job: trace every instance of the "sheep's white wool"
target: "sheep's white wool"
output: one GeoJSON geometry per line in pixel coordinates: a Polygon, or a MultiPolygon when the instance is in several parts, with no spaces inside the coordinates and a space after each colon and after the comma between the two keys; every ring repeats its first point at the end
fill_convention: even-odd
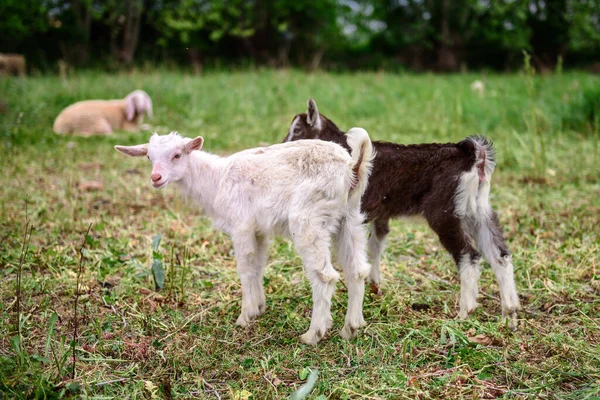
{"type": "Polygon", "coordinates": [[[145,115],[152,117],[152,102],[147,93],[142,90],[136,90],[128,95],[125,99],[117,100],[88,100],[75,103],[64,109],[57,117],[53,125],[54,131],[59,134],[72,134],[87,135],[102,134],[107,135],[117,130],[138,131],[145,115]]]}
{"type": "MultiPolygon", "coordinates": [[[[244,327],[264,312],[266,304],[262,281],[269,240],[272,235],[283,235],[291,238],[304,263],[306,273],[312,287],[313,297],[313,311],[310,329],[301,338],[303,342],[314,344],[322,338],[331,324],[331,300],[339,274],[332,266],[330,249],[332,234],[338,249],[337,253],[347,281],[349,298],[346,319],[341,335],[346,338],[354,336],[358,328],[363,325],[362,304],[364,293],[364,280],[370,269],[366,256],[366,237],[362,222],[365,218],[360,212],[360,198],[366,187],[372,159],[372,145],[364,129],[354,129],[349,135],[352,151],[351,155],[339,145],[324,141],[305,140],[246,150],[227,157],[219,157],[199,150],[203,142],[203,138],[189,139],[174,133],[164,136],[152,135],[146,149],[153,166],[152,185],[162,188],[171,182],[177,184],[185,195],[198,204],[213,221],[216,228],[229,234],[233,240],[238,272],[242,283],[242,311],[236,323],[244,327]]],[[[117,146],[117,150],[129,155],[139,155],[145,150],[143,146],[117,146]]]]}
{"type": "Polygon", "coordinates": [[[483,82],[479,80],[475,80],[471,85],[471,90],[480,94],[484,94],[483,93],[485,90],[485,86],[483,82]]]}

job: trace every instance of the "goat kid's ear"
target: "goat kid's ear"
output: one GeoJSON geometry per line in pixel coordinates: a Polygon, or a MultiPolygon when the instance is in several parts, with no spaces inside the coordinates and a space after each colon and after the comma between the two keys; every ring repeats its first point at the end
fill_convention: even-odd
{"type": "Polygon", "coordinates": [[[147,154],[147,149],[148,145],[146,144],[139,144],[141,145],[129,146],[122,146],[118,145],[114,146],[115,149],[121,153],[133,157],[146,156],[147,154]]]}
{"type": "Polygon", "coordinates": [[[200,136],[199,136],[195,138],[186,143],[184,147],[184,152],[188,154],[195,150],[201,150],[203,145],[204,139],[200,136]]]}
{"type": "Polygon", "coordinates": [[[314,128],[319,129],[321,128],[321,121],[319,112],[317,106],[316,102],[312,99],[308,99],[307,119],[307,123],[314,128]]]}

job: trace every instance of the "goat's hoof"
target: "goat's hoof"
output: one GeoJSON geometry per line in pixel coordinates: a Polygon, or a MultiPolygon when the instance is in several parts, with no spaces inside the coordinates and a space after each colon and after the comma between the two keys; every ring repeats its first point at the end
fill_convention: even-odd
{"type": "Polygon", "coordinates": [[[462,320],[464,320],[468,318],[468,316],[480,305],[476,302],[474,301],[472,302],[468,302],[467,305],[461,305],[460,310],[458,314],[458,318],[462,320]]]}
{"type": "Polygon", "coordinates": [[[252,320],[242,315],[241,315],[237,318],[236,323],[237,325],[241,327],[245,328],[251,324],[252,320]]]}
{"type": "Polygon", "coordinates": [[[307,332],[300,336],[300,341],[303,343],[310,345],[315,345],[319,342],[320,338],[324,335],[320,334],[322,335],[317,334],[320,332],[315,332],[311,330],[307,331],[307,332]]]}
{"type": "Polygon", "coordinates": [[[371,282],[370,285],[370,292],[375,295],[378,296],[382,296],[383,294],[381,289],[379,285],[375,283],[371,282]]]}
{"type": "Polygon", "coordinates": [[[340,336],[344,339],[349,340],[355,337],[357,333],[359,328],[351,325],[350,324],[346,324],[342,329],[340,332],[340,336]]]}
{"type": "Polygon", "coordinates": [[[332,328],[333,326],[333,320],[330,316],[330,318],[328,318],[327,323],[326,325],[328,330],[332,328]]]}
{"type": "Polygon", "coordinates": [[[260,304],[259,303],[258,310],[257,316],[261,316],[265,313],[266,309],[266,304],[264,303],[260,304]]]}
{"type": "Polygon", "coordinates": [[[515,331],[517,330],[518,326],[517,315],[517,311],[518,307],[514,307],[506,310],[503,310],[502,317],[502,322],[507,325],[510,330],[515,331]]]}

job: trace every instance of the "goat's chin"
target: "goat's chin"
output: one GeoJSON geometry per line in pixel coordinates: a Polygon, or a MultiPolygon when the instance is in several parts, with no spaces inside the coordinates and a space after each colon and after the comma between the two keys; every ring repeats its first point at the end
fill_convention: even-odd
{"type": "Polygon", "coordinates": [[[153,181],[152,186],[156,189],[163,189],[168,185],[169,181],[168,180],[164,180],[166,181],[161,182],[157,184],[156,185],[153,181]]]}

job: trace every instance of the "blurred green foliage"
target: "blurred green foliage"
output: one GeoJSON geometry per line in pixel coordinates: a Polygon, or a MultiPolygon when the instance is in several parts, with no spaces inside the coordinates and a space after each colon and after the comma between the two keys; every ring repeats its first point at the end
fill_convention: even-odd
{"type": "Polygon", "coordinates": [[[365,69],[381,68],[446,71],[456,71],[466,68],[490,68],[501,70],[519,67],[523,50],[531,52],[536,69],[553,69],[561,56],[567,66],[581,66],[600,62],[600,0],[497,0],[316,0],[312,1],[262,0],[3,0],[0,4],[0,52],[21,52],[37,67],[54,67],[56,61],[63,58],[69,65],[110,67],[137,63],[176,63],[200,69],[204,66],[244,65],[299,66],[311,69],[321,67],[340,70],[356,68],[365,69]]]}

